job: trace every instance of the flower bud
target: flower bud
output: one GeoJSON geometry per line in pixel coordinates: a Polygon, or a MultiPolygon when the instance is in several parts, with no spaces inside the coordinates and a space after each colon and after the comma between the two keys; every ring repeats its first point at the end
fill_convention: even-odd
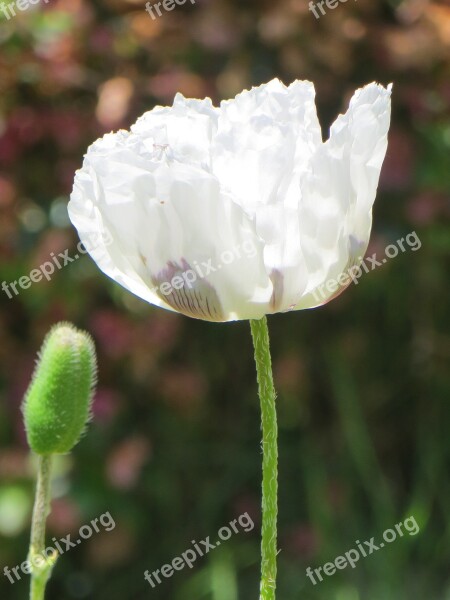
{"type": "Polygon", "coordinates": [[[23,403],[23,411],[29,447],[36,453],[42,455],[67,453],[76,445],[84,431],[89,420],[93,393],[96,381],[97,369],[94,343],[89,335],[68,323],[60,323],[53,327],[45,338],[34,373],[23,403]]]}

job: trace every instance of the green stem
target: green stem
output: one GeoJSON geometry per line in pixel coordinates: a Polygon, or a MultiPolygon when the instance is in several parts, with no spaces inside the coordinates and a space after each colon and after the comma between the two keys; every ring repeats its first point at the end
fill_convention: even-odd
{"type": "Polygon", "coordinates": [[[261,407],[263,460],[262,497],[262,514],[261,571],[260,600],[275,600],[277,565],[277,548],[278,480],[278,451],[277,440],[278,434],[276,408],[276,394],[274,389],[269,342],[269,336],[266,316],[259,320],[250,320],[253,341],[261,407]]]}
{"type": "Polygon", "coordinates": [[[31,564],[31,581],[30,600],[44,600],[45,588],[56,560],[57,555],[56,551],[50,556],[46,558],[45,551],[45,540],[46,520],[50,511],[51,491],[51,468],[52,458],[50,454],[49,456],[39,456],[37,485],[32,520],[31,537],[28,561],[29,560],[31,564]]]}

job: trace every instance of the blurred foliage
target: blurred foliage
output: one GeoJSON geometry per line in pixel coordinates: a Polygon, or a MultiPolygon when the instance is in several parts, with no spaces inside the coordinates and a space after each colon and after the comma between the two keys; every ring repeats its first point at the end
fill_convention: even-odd
{"type": "MultiPolygon", "coordinates": [[[[157,103],[170,104],[176,92],[219,100],[276,76],[287,83],[296,78],[314,80],[324,134],[355,88],[369,81],[394,82],[392,128],[376,206],[370,255],[414,230],[423,242],[419,252],[407,251],[364,277],[336,300],[321,309],[270,318],[280,426],[280,600],[401,600],[450,598],[450,498],[448,277],[450,192],[450,4],[422,0],[363,1],[342,3],[316,20],[304,0],[196,0],[152,20],[140,0],[50,0],[8,19],[0,15],[0,281],[12,282],[69,247],[73,256],[77,239],[67,219],[66,207],[74,174],[88,145],[105,132],[125,127],[157,103]],[[382,532],[412,514],[420,525],[420,534],[404,537],[313,587],[306,575],[306,566],[316,568],[355,546],[355,540],[380,539],[382,532]]],[[[20,403],[32,372],[35,353],[50,325],[64,318],[92,332],[99,352],[100,382],[90,431],[71,457],[58,461],[49,536],[63,537],[109,510],[118,524],[112,532],[97,534],[59,559],[47,599],[119,599],[232,600],[257,597],[259,560],[260,426],[248,323],[217,325],[187,319],[146,305],[105,278],[86,255],[11,299],[0,291],[0,567],[20,564],[26,557],[34,477],[24,437],[20,403]],[[192,539],[202,540],[247,510],[258,526],[250,533],[242,533],[154,589],[143,579],[144,570],[156,570],[189,547],[192,539]]],[[[12,600],[27,598],[27,577],[12,585],[1,575],[0,597],[12,600]]]]}

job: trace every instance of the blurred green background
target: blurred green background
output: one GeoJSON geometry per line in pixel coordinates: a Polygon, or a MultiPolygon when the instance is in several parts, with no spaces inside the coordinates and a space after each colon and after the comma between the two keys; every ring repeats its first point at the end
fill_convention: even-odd
{"type": "MultiPolygon", "coordinates": [[[[450,4],[423,0],[346,2],[316,20],[304,0],[196,0],[152,20],[140,0],[49,0],[8,20],[0,14],[0,281],[14,281],[68,247],[74,255],[77,238],[65,211],[75,172],[88,145],[105,132],[128,127],[141,113],[157,104],[171,104],[175,93],[220,100],[276,76],[288,83],[297,78],[314,80],[324,136],[356,87],[373,80],[394,84],[392,127],[375,210],[369,255],[415,230],[423,245],[419,251],[401,253],[321,309],[269,317],[278,401],[280,436],[279,600],[448,600],[450,596],[450,503],[448,255],[450,248],[450,4]],[[420,534],[404,537],[315,586],[306,578],[305,568],[320,566],[355,546],[355,540],[380,539],[382,532],[412,514],[420,527],[420,534]]],[[[3,565],[15,566],[26,559],[34,479],[19,408],[42,340],[50,325],[64,318],[93,333],[99,356],[99,384],[90,431],[70,457],[63,457],[57,465],[48,535],[61,538],[109,510],[117,525],[114,531],[98,533],[60,558],[46,596],[49,600],[96,599],[231,600],[257,598],[259,567],[260,439],[259,410],[248,323],[208,324],[152,308],[110,282],[86,255],[11,299],[0,291],[0,595],[7,600],[27,599],[27,577],[12,585],[3,574],[3,565]],[[257,526],[252,532],[237,534],[206,557],[152,589],[144,579],[144,571],[158,569],[191,546],[191,540],[214,539],[218,529],[247,510],[257,526]]]]}

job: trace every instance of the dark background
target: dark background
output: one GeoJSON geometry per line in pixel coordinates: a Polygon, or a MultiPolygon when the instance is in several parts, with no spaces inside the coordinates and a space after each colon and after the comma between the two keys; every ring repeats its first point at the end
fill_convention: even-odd
{"type": "MultiPolygon", "coordinates": [[[[333,600],[448,599],[450,592],[450,497],[448,277],[450,190],[450,4],[417,0],[394,1],[350,0],[316,20],[304,0],[242,1],[196,0],[152,20],[140,1],[51,0],[8,21],[0,16],[0,281],[16,280],[67,247],[73,256],[78,239],[67,219],[66,207],[74,176],[88,145],[106,131],[129,127],[140,114],[158,104],[170,104],[177,90],[191,97],[211,96],[216,102],[276,76],[288,83],[297,78],[314,80],[324,136],[357,87],[369,81],[394,82],[392,126],[375,209],[369,255],[415,230],[423,245],[419,251],[401,253],[321,309],[269,317],[280,424],[279,600],[333,600]],[[318,567],[355,546],[355,540],[380,539],[382,532],[412,514],[420,527],[420,534],[404,537],[314,587],[305,574],[306,566],[318,567]]],[[[19,408],[41,341],[52,323],[65,319],[93,333],[99,356],[99,384],[90,431],[69,457],[60,458],[55,468],[54,502],[47,535],[61,538],[109,510],[117,525],[113,531],[96,534],[60,558],[47,593],[48,600],[115,599],[231,600],[257,598],[259,569],[260,439],[259,411],[248,323],[211,324],[175,315],[145,304],[106,278],[87,255],[12,299],[0,291],[0,567],[13,567],[26,559],[34,479],[19,408]],[[182,570],[153,590],[143,579],[144,569],[154,571],[191,546],[191,539],[215,538],[218,529],[246,510],[256,522],[253,532],[237,534],[197,563],[192,571],[182,570]]],[[[9,600],[28,598],[27,577],[12,586],[0,572],[0,597],[9,600]]]]}

